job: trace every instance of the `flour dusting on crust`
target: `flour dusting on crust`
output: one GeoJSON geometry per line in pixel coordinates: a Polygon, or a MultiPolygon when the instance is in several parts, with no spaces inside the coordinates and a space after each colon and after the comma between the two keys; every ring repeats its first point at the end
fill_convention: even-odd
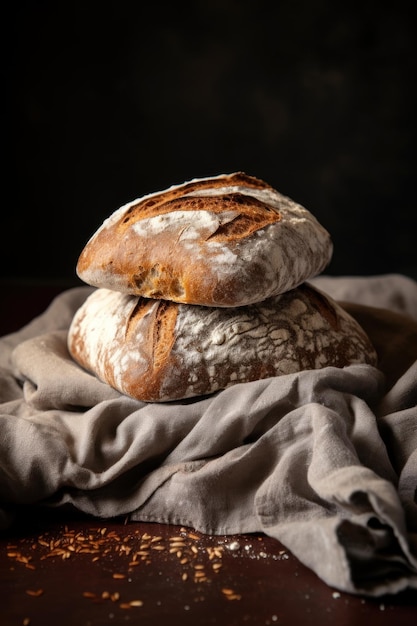
{"type": "Polygon", "coordinates": [[[147,195],[124,205],[107,218],[86,245],[78,260],[77,271],[81,279],[94,286],[152,298],[172,300],[181,303],[220,307],[233,307],[255,303],[285,292],[321,273],[330,261],[333,249],[329,233],[307,209],[277,191],[262,180],[239,173],[208,178],[196,179],[180,185],[175,185],[162,192],[147,195]]]}
{"type": "Polygon", "coordinates": [[[105,289],[99,289],[92,293],[76,313],[69,332],[68,343],[70,353],[79,364],[121,392],[143,401],[160,402],[206,395],[235,384],[329,366],[338,367],[359,363],[376,364],[376,353],[367,336],[357,322],[330,298],[308,284],[299,287],[261,303],[236,308],[208,307],[180,304],[131,296],[105,289]]]}

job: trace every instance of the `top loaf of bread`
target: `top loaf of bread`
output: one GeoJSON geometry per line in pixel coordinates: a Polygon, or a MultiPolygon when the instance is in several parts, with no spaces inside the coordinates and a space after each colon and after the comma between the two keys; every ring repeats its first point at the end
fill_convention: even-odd
{"type": "Polygon", "coordinates": [[[234,307],[256,303],[294,288],[323,271],[330,261],[333,249],[329,233],[307,209],[277,191],[264,181],[241,172],[197,179],[136,199],[119,208],[106,219],[86,244],[78,259],[77,274],[87,284],[128,294],[189,304],[219,307],[234,307]]]}

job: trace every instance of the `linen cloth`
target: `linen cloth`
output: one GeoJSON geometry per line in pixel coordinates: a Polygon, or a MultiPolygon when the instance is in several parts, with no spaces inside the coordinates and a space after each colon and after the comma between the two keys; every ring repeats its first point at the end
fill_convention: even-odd
{"type": "Polygon", "coordinates": [[[81,369],[69,356],[66,345],[67,329],[76,310],[92,290],[89,286],[70,289],[57,296],[45,312],[19,331],[0,339],[0,528],[7,529],[20,505],[73,506],[80,510],[103,518],[127,514],[131,520],[181,524],[212,534],[263,532],[279,541],[330,586],[350,593],[377,596],[417,586],[417,282],[400,274],[371,277],[318,277],[310,282],[337,299],[360,322],[373,341],[379,356],[379,368],[363,365],[316,370],[237,385],[208,397],[160,404],[148,404],[126,397],[81,369]]]}

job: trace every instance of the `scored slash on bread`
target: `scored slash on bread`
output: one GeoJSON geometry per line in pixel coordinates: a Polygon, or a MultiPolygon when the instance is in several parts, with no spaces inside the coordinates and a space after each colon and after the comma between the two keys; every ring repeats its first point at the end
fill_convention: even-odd
{"type": "Polygon", "coordinates": [[[164,299],[182,303],[221,307],[234,307],[258,302],[287,291],[320,273],[329,263],[333,249],[330,235],[309,211],[277,191],[260,179],[238,172],[232,174],[196,179],[138,199],[121,207],[108,217],[89,240],[79,256],[76,272],[84,282],[93,286],[156,299],[164,299]]]}

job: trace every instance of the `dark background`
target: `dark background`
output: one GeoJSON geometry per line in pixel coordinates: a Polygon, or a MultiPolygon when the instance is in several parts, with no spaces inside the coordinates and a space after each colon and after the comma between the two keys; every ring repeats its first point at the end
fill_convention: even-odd
{"type": "Polygon", "coordinates": [[[348,2],[293,0],[281,2],[222,0],[172,2],[60,2],[44,0],[13,3],[3,24],[2,55],[4,166],[1,262],[1,278],[75,281],[76,260],[88,238],[112,211],[134,198],[196,177],[242,170],[262,178],[309,209],[331,233],[336,249],[327,273],[335,275],[365,275],[398,272],[417,278],[417,221],[415,205],[416,127],[416,41],[412,2],[348,2]]]}

